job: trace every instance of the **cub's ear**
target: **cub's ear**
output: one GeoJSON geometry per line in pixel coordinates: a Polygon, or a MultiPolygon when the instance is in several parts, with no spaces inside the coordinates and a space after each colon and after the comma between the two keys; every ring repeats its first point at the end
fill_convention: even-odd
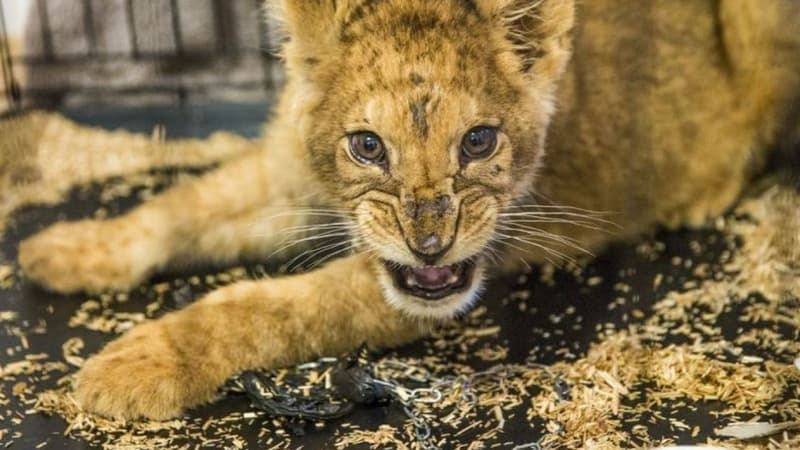
{"type": "Polygon", "coordinates": [[[532,72],[543,74],[551,72],[561,73],[570,55],[571,41],[571,33],[575,20],[575,0],[476,0],[476,4],[483,15],[495,21],[504,31],[521,63],[522,69],[526,72],[532,72]]]}
{"type": "Polygon", "coordinates": [[[324,34],[332,29],[330,25],[334,24],[336,9],[336,0],[264,0],[264,9],[267,17],[281,38],[285,39],[324,34]]]}
{"type": "Polygon", "coordinates": [[[267,17],[281,42],[293,41],[302,43],[304,45],[327,45],[336,37],[343,17],[355,4],[357,0],[264,0],[264,9],[267,17]]]}
{"type": "Polygon", "coordinates": [[[276,51],[284,57],[289,70],[297,70],[306,74],[316,63],[335,51],[343,18],[357,0],[265,0],[264,7],[266,18],[270,25],[271,37],[270,41],[279,47],[270,50],[276,51]]]}

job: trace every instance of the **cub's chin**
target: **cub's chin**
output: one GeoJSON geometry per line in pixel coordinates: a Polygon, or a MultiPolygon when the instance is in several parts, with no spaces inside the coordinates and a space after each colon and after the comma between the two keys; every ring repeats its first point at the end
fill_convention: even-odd
{"type": "Polygon", "coordinates": [[[466,310],[475,302],[482,287],[484,271],[483,262],[480,258],[472,258],[454,264],[443,266],[408,266],[382,259],[378,270],[385,293],[385,298],[392,306],[411,315],[426,318],[443,319],[450,318],[466,310]]]}

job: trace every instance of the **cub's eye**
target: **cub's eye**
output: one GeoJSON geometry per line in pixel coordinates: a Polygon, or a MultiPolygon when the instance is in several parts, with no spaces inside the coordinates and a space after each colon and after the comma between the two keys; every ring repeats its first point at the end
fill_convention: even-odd
{"type": "Polygon", "coordinates": [[[354,158],[360,162],[366,164],[382,164],[385,160],[385,149],[382,141],[376,134],[369,132],[358,132],[348,136],[349,149],[354,158]]]}
{"type": "Polygon", "coordinates": [[[497,128],[481,126],[470,129],[465,135],[462,140],[461,147],[462,156],[467,160],[478,159],[487,157],[495,150],[497,143],[497,128]]]}

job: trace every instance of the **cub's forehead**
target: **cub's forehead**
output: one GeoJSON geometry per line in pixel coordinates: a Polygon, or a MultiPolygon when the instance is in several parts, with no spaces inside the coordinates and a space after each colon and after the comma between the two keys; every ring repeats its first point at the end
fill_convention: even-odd
{"type": "Polygon", "coordinates": [[[483,109],[512,105],[519,97],[516,80],[510,80],[499,59],[500,54],[493,44],[495,37],[490,24],[481,16],[469,0],[360,0],[346,9],[341,19],[340,44],[336,51],[328,54],[330,64],[325,64],[328,84],[337,88],[327,90],[326,98],[342,104],[341,109],[350,109],[349,113],[374,124],[400,120],[412,124],[422,137],[437,126],[437,120],[454,122],[475,120],[478,116],[498,116],[498,112],[483,109]]]}
{"type": "Polygon", "coordinates": [[[374,123],[378,122],[378,117],[397,116],[405,113],[417,118],[417,123],[424,123],[423,118],[444,114],[450,117],[460,117],[469,120],[481,114],[499,114],[493,110],[511,107],[521,97],[516,86],[505,78],[504,74],[494,70],[494,63],[490,61],[474,64],[452,49],[443,49],[437,52],[421,54],[409,54],[390,49],[375,57],[371,62],[361,66],[343,61],[341,67],[348,75],[339,74],[334,85],[338,87],[329,94],[329,98],[337,97],[341,102],[351,104],[354,108],[364,110],[368,120],[374,118],[374,123]]]}
{"type": "Polygon", "coordinates": [[[497,54],[491,50],[491,29],[474,9],[464,6],[472,2],[463,0],[409,0],[402,1],[392,0],[363,0],[360,4],[347,10],[340,29],[339,40],[346,58],[353,69],[361,70],[373,68],[377,65],[390,69],[398,67],[405,68],[412,64],[424,61],[442,70],[458,69],[463,73],[474,71],[479,63],[485,71],[497,54]]]}
{"type": "Polygon", "coordinates": [[[467,92],[445,88],[435,83],[424,85],[380,93],[367,97],[363,107],[357,106],[352,112],[354,120],[392,134],[403,133],[405,138],[414,137],[420,141],[427,141],[445,133],[450,132],[483,115],[478,101],[467,92]]]}
{"type": "Polygon", "coordinates": [[[370,92],[401,89],[427,88],[431,89],[438,86],[446,90],[468,90],[474,92],[485,89],[488,83],[501,81],[504,77],[500,71],[496,60],[497,54],[487,47],[486,42],[457,39],[447,36],[439,36],[435,40],[409,39],[395,45],[378,39],[365,39],[349,46],[343,50],[335,64],[337,73],[336,80],[339,85],[343,82],[362,92],[370,92]]]}
{"type": "Polygon", "coordinates": [[[359,40],[365,35],[379,36],[391,40],[404,39],[410,36],[421,37],[426,34],[451,33],[461,30],[467,31],[481,24],[481,18],[472,0],[355,0],[350,2],[345,9],[341,21],[340,40],[346,43],[359,40]]]}

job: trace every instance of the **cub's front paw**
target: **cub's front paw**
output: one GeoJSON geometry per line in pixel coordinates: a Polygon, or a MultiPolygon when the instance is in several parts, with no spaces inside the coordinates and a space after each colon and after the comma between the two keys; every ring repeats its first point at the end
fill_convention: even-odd
{"type": "Polygon", "coordinates": [[[49,289],[63,293],[72,293],[80,291],[127,290],[144,280],[151,270],[153,255],[149,248],[148,236],[144,235],[139,236],[134,226],[123,221],[92,221],[89,220],[71,223],[59,223],[22,242],[19,248],[19,262],[23,270],[29,278],[49,289]]]}
{"type": "Polygon", "coordinates": [[[193,372],[198,371],[203,367],[190,367],[182,354],[176,350],[160,322],[151,322],[140,325],[107,346],[97,355],[88,359],[76,376],[75,385],[75,397],[79,404],[88,411],[109,417],[124,419],[144,418],[162,420],[179,416],[185,408],[209,401],[215,394],[217,386],[202,384],[202,376],[195,376],[193,372]]]}

